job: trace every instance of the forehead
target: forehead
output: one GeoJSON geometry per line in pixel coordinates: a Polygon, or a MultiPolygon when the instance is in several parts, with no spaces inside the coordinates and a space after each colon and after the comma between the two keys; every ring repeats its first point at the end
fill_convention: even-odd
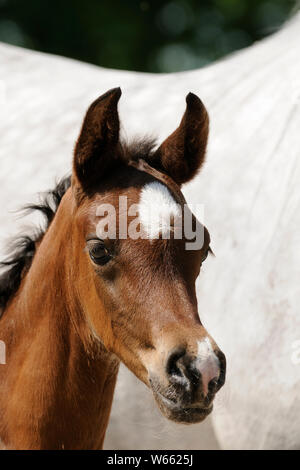
{"type": "Polygon", "coordinates": [[[197,229],[202,231],[203,244],[209,244],[209,235],[207,230],[196,218],[185,203],[184,198],[178,187],[174,189],[172,185],[168,185],[160,181],[151,175],[133,169],[129,169],[129,174],[124,173],[121,178],[117,174],[112,185],[107,184],[101,188],[90,203],[88,210],[90,230],[92,225],[96,225],[103,218],[108,221],[112,218],[116,221],[116,238],[119,238],[119,228],[120,220],[125,221],[127,228],[134,218],[138,220],[145,239],[168,238],[168,234],[174,231],[174,227],[183,226],[187,219],[193,226],[193,230],[197,225],[197,229]],[[110,213],[105,210],[107,206],[113,209],[110,213]],[[103,210],[98,211],[102,206],[103,210]]]}

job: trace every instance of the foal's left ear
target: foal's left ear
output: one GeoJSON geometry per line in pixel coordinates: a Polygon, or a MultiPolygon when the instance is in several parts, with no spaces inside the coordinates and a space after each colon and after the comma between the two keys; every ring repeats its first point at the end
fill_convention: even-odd
{"type": "Polygon", "coordinates": [[[82,126],[75,148],[73,166],[75,176],[84,190],[92,188],[93,184],[101,178],[109,168],[117,161],[118,157],[119,127],[120,127],[117,107],[121,94],[121,88],[114,88],[102,95],[90,105],[83,122],[82,126]]]}
{"type": "Polygon", "coordinates": [[[151,158],[150,164],[161,170],[171,177],[179,186],[193,178],[204,161],[208,135],[209,125],[209,121],[208,114],[204,105],[198,96],[190,92],[186,98],[186,110],[179,126],[161,145],[151,158]]]}

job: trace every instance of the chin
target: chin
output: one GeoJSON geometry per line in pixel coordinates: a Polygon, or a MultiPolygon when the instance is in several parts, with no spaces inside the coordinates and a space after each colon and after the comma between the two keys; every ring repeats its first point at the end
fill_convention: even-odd
{"type": "Polygon", "coordinates": [[[175,403],[172,401],[167,399],[161,395],[156,393],[154,396],[160,410],[163,415],[168,419],[177,423],[186,424],[200,423],[211,413],[213,409],[213,404],[208,407],[203,407],[194,405],[189,407],[175,403]]]}

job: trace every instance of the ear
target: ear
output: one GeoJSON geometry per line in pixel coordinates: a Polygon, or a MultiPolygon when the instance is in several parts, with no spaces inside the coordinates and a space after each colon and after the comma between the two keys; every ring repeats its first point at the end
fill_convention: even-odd
{"type": "Polygon", "coordinates": [[[78,139],[75,146],[73,165],[74,175],[77,179],[84,190],[92,187],[96,179],[98,181],[103,176],[110,166],[116,163],[118,153],[117,149],[119,141],[119,119],[117,105],[121,95],[121,88],[116,88],[108,91],[93,102],[86,113],[78,139]]]}
{"type": "Polygon", "coordinates": [[[209,121],[208,114],[201,100],[194,93],[189,93],[186,98],[186,110],[179,126],[162,144],[154,154],[149,162],[153,166],[169,175],[179,185],[180,185],[192,179],[203,164],[206,150],[209,126],[209,121]]]}

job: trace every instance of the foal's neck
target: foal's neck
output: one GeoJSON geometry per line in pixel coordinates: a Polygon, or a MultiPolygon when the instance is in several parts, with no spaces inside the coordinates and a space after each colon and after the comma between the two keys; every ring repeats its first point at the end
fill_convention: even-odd
{"type": "Polygon", "coordinates": [[[72,268],[77,261],[73,242],[72,199],[70,189],[64,197],[55,217],[38,248],[31,267],[24,279],[17,294],[4,313],[1,325],[1,334],[4,334],[7,348],[7,364],[4,377],[0,374],[0,384],[3,379],[7,387],[0,386],[0,413],[6,417],[0,426],[0,438],[11,448],[101,448],[108,422],[119,363],[117,359],[102,346],[101,342],[93,337],[78,293],[76,289],[79,273],[76,268],[72,268]]]}

